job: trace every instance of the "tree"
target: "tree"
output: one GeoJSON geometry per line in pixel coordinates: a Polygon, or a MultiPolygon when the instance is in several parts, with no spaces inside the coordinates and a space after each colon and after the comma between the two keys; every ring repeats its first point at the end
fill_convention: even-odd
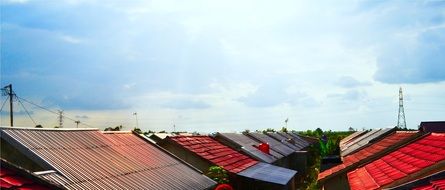
{"type": "Polygon", "coordinates": [[[287,133],[288,131],[286,127],[281,127],[283,128],[279,131],[287,133]]]}
{"type": "Polygon", "coordinates": [[[120,125],[115,127],[114,128],[110,127],[105,128],[104,131],[120,131],[123,127],[124,126],[120,125]]]}
{"type": "Polygon", "coordinates": [[[352,132],[356,130],[355,129],[351,127],[350,126],[348,130],[352,132]]]}
{"type": "Polygon", "coordinates": [[[143,133],[141,129],[139,128],[135,128],[134,127],[133,132],[140,134],[142,134],[143,133]]]}
{"type": "Polygon", "coordinates": [[[43,126],[39,124],[34,127],[36,128],[43,128],[43,126]]]}
{"type": "Polygon", "coordinates": [[[228,174],[228,173],[223,167],[217,166],[210,166],[206,175],[207,176],[215,181],[219,184],[225,184],[229,183],[228,174]]]}

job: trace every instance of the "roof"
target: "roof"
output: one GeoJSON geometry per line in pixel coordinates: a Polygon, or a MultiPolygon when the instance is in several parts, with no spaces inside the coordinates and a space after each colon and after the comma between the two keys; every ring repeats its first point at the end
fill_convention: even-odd
{"type": "Polygon", "coordinates": [[[422,173],[435,167],[435,165],[445,160],[445,133],[432,133],[401,148],[394,151],[387,155],[353,171],[352,171],[347,174],[350,186],[352,190],[361,189],[371,190],[380,188],[414,177],[416,173],[422,173]]]}
{"type": "Polygon", "coordinates": [[[319,143],[319,139],[315,137],[308,136],[302,135],[295,131],[291,131],[291,132],[286,133],[292,135],[294,137],[296,137],[300,138],[308,143],[308,147],[311,144],[317,144],[319,143]]]}
{"type": "MultiPolygon", "coordinates": [[[[242,134],[234,133],[217,133],[216,136],[218,137],[222,137],[222,138],[231,142],[239,146],[241,151],[246,154],[247,154],[260,161],[262,161],[268,163],[272,163],[276,161],[278,159],[282,157],[282,156],[278,157],[278,158],[270,154],[267,154],[261,151],[257,148],[259,143],[259,142],[252,139],[242,134]]],[[[281,155],[272,150],[269,152],[276,154],[281,155]]]]}
{"type": "Polygon", "coordinates": [[[445,189],[445,177],[444,179],[434,180],[429,182],[429,184],[413,188],[413,190],[430,190],[441,189],[445,189]]]}
{"type": "Polygon", "coordinates": [[[445,170],[442,171],[438,172],[437,172],[431,175],[422,178],[416,179],[407,183],[400,185],[396,187],[390,188],[388,189],[395,190],[418,189],[419,190],[426,190],[441,189],[445,189],[445,170]]]}
{"type": "Polygon", "coordinates": [[[297,172],[294,170],[289,169],[276,166],[269,164],[263,163],[259,163],[239,173],[238,175],[250,178],[268,182],[278,184],[285,185],[289,183],[290,182],[297,172]]]}
{"type": "MultiPolygon", "coordinates": [[[[295,146],[301,150],[309,146],[310,145],[306,140],[295,134],[282,132],[275,133],[287,139],[291,139],[290,140],[289,142],[294,144],[295,146]]],[[[278,136],[277,137],[278,139],[278,136]]]]}
{"type": "Polygon", "coordinates": [[[35,175],[24,169],[14,165],[10,163],[3,159],[1,159],[0,170],[0,189],[7,189],[30,190],[32,189],[37,190],[46,190],[59,189],[63,189],[63,188],[40,179],[35,175]]]}
{"type": "Polygon", "coordinates": [[[268,143],[271,149],[279,153],[284,156],[287,156],[295,152],[295,151],[279,141],[278,141],[271,137],[262,133],[247,133],[247,135],[263,143],[268,143]]]}
{"type": "Polygon", "coordinates": [[[215,182],[190,167],[158,147],[145,141],[141,137],[130,132],[119,132],[103,133],[97,130],[50,130],[11,128],[0,128],[2,138],[39,164],[49,169],[55,170],[57,173],[45,176],[45,179],[52,179],[61,183],[67,189],[162,189],[204,189],[214,186],[215,182]]]}
{"type": "Polygon", "coordinates": [[[254,160],[249,157],[238,152],[222,144],[208,136],[173,136],[169,138],[186,149],[194,153],[215,165],[222,166],[226,170],[233,173],[237,173],[244,170],[249,167],[259,162],[254,160]]]}
{"type": "Polygon", "coordinates": [[[364,162],[369,161],[369,158],[374,157],[383,152],[391,147],[399,146],[401,142],[403,142],[416,134],[416,131],[409,131],[411,132],[403,131],[397,131],[376,142],[367,147],[366,147],[355,153],[349,155],[343,158],[343,163],[326,170],[320,173],[317,180],[323,180],[330,177],[334,176],[339,173],[347,171],[351,169],[356,165],[364,162]]]}
{"type": "Polygon", "coordinates": [[[292,149],[296,151],[302,150],[300,149],[302,148],[296,147],[298,146],[293,143],[291,143],[292,140],[285,137],[277,133],[267,133],[267,135],[278,141],[292,149]]]}
{"type": "Polygon", "coordinates": [[[420,125],[420,129],[418,130],[422,130],[424,132],[429,132],[444,133],[445,131],[445,121],[429,121],[427,122],[421,122],[420,125]]]}
{"type": "Polygon", "coordinates": [[[339,146],[341,147],[348,143],[352,140],[366,133],[368,131],[362,130],[364,131],[357,131],[348,136],[344,138],[340,141],[339,146]]]}
{"type": "Polygon", "coordinates": [[[358,150],[359,150],[367,145],[369,145],[370,142],[381,137],[382,137],[395,130],[395,128],[387,128],[383,129],[376,129],[369,132],[363,135],[350,143],[348,147],[347,147],[341,151],[341,156],[343,157],[348,155],[358,150]]]}

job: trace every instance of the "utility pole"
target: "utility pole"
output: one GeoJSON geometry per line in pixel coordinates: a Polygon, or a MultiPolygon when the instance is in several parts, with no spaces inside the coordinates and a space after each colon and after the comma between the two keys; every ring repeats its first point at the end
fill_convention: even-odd
{"type": "Polygon", "coordinates": [[[77,129],[80,122],[79,120],[75,121],[76,124],[76,127],[77,129]]]}
{"type": "Polygon", "coordinates": [[[399,107],[398,118],[398,122],[397,127],[400,129],[405,129],[406,127],[406,123],[404,110],[403,101],[403,96],[402,89],[400,86],[399,93],[399,107]]]}
{"type": "Polygon", "coordinates": [[[139,128],[138,123],[138,119],[137,112],[134,112],[133,115],[135,115],[136,121],[136,128],[139,128]]]}
{"type": "Polygon", "coordinates": [[[63,110],[58,110],[59,118],[58,116],[59,124],[59,128],[62,128],[63,126],[63,110]]]}
{"type": "Polygon", "coordinates": [[[12,84],[10,84],[8,85],[3,88],[2,89],[4,95],[8,95],[9,96],[10,110],[10,126],[13,127],[13,99],[15,95],[15,94],[12,89],[12,84]]]}

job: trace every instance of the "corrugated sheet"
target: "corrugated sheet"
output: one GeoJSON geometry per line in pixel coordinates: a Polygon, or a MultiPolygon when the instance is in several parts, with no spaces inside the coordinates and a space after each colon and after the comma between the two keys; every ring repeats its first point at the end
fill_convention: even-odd
{"type": "Polygon", "coordinates": [[[232,133],[218,133],[217,136],[219,136],[241,147],[241,151],[253,157],[254,158],[267,163],[272,163],[276,161],[278,159],[283,157],[282,155],[272,150],[271,153],[273,152],[274,154],[279,156],[280,157],[276,157],[270,154],[268,154],[264,153],[257,148],[259,144],[259,142],[252,139],[242,134],[232,133]]]}
{"type": "Polygon", "coordinates": [[[290,148],[296,151],[302,150],[300,149],[302,148],[297,147],[294,143],[290,143],[291,139],[289,139],[277,133],[267,133],[267,135],[284,144],[290,148]]]}
{"type": "Polygon", "coordinates": [[[173,137],[168,137],[176,143],[185,149],[195,153],[199,156],[212,163],[218,166],[222,166],[226,170],[233,173],[237,173],[244,170],[249,167],[259,162],[251,158],[236,151],[231,148],[224,145],[213,139],[208,136],[175,136],[173,137]]]}
{"type": "Polygon", "coordinates": [[[394,128],[386,128],[384,129],[379,129],[373,130],[369,132],[358,138],[349,146],[345,149],[341,151],[341,156],[343,157],[355,152],[356,151],[362,148],[367,145],[372,141],[375,139],[382,137],[395,130],[394,128]]]}
{"type": "Polygon", "coordinates": [[[347,174],[350,186],[352,190],[371,190],[378,189],[402,179],[409,179],[415,176],[416,173],[426,173],[435,169],[441,169],[438,167],[434,168],[437,163],[445,161],[445,134],[432,133],[399,149],[390,153],[362,167],[350,172],[347,174]]]}
{"type": "Polygon", "coordinates": [[[301,149],[303,149],[309,146],[310,144],[305,140],[299,136],[295,134],[291,133],[279,132],[276,133],[288,139],[291,139],[290,143],[291,142],[296,146],[301,149]]]}
{"type": "Polygon", "coordinates": [[[51,176],[55,181],[65,179],[69,182],[63,185],[69,189],[205,189],[214,185],[215,182],[192,169],[173,157],[143,140],[139,137],[131,133],[102,133],[97,130],[41,130],[35,129],[1,128],[2,136],[9,136],[8,140],[12,139],[32,151],[31,157],[37,156],[39,161],[45,161],[54,168],[48,168],[58,171],[58,176],[51,176]]]}
{"type": "Polygon", "coordinates": [[[239,173],[238,174],[238,175],[250,178],[268,182],[277,184],[286,185],[294,177],[297,172],[295,170],[291,170],[286,168],[279,167],[264,163],[259,163],[239,173]]]}
{"type": "Polygon", "coordinates": [[[319,174],[318,180],[323,180],[326,178],[334,176],[341,172],[345,172],[354,168],[354,166],[364,161],[369,160],[370,157],[375,157],[375,154],[379,154],[391,147],[397,147],[402,142],[403,142],[416,134],[416,131],[397,131],[363,149],[347,156],[343,158],[343,163],[333,167],[324,171],[319,174]]]}
{"type": "Polygon", "coordinates": [[[268,143],[271,149],[279,153],[284,156],[287,156],[295,152],[295,151],[284,144],[267,135],[260,133],[247,133],[247,136],[249,136],[259,141],[264,143],[268,143]]]}
{"type": "Polygon", "coordinates": [[[38,190],[53,190],[62,189],[64,188],[53,183],[49,183],[46,181],[41,179],[37,176],[31,173],[30,172],[10,163],[5,160],[1,159],[0,168],[0,189],[29,190],[33,189],[38,190]]]}
{"type": "Polygon", "coordinates": [[[354,139],[357,138],[362,135],[366,133],[367,132],[369,132],[364,130],[362,131],[357,131],[346,137],[341,140],[339,146],[342,147],[347,144],[354,139]]]}

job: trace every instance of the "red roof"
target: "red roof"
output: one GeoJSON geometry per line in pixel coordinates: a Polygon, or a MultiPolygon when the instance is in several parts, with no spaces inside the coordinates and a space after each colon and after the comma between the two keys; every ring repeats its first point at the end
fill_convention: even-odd
{"type": "Polygon", "coordinates": [[[371,156],[377,154],[394,145],[401,141],[405,140],[415,134],[417,133],[415,132],[396,131],[398,132],[393,133],[369,146],[357,152],[347,156],[343,158],[343,163],[336,166],[327,170],[326,170],[319,174],[318,180],[322,180],[331,175],[338,173],[348,167],[366,159],[371,156]]]}
{"type": "Polygon", "coordinates": [[[439,180],[435,180],[430,182],[430,184],[414,188],[412,189],[415,190],[430,190],[441,189],[445,189],[445,179],[441,179],[439,180]]]}
{"type": "Polygon", "coordinates": [[[352,190],[364,189],[368,190],[380,188],[384,186],[414,174],[441,161],[445,160],[445,133],[432,133],[391,153],[360,168],[348,173],[349,184],[352,190]]]}
{"type": "Polygon", "coordinates": [[[207,160],[216,165],[224,167],[228,171],[233,173],[237,173],[242,171],[245,169],[258,163],[258,161],[254,160],[249,157],[238,152],[230,148],[207,136],[173,136],[175,137],[170,137],[171,139],[187,149],[195,153],[201,157],[207,160]]]}
{"type": "Polygon", "coordinates": [[[17,168],[11,168],[14,167],[10,164],[9,164],[2,160],[0,168],[0,189],[7,189],[30,190],[43,190],[60,189],[57,187],[43,184],[37,180],[37,176],[33,177],[33,175],[29,173],[28,173],[27,177],[22,174],[27,171],[25,171],[17,168]],[[10,166],[11,167],[6,167],[6,165],[10,166]]]}

